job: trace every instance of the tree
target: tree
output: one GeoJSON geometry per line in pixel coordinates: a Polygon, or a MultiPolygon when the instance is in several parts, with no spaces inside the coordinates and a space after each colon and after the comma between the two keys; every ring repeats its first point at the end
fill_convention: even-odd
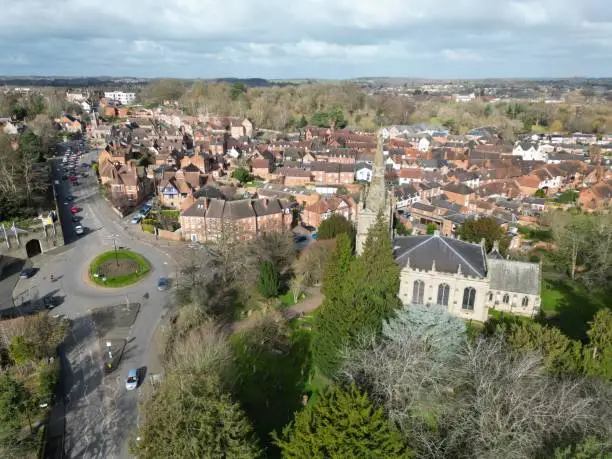
{"type": "Polygon", "coordinates": [[[302,128],[306,127],[308,125],[308,121],[304,115],[302,115],[300,119],[297,121],[296,126],[296,127],[301,129],[302,128]]]}
{"type": "Polygon", "coordinates": [[[36,352],[34,344],[28,340],[26,340],[24,336],[15,336],[11,341],[9,348],[9,352],[11,357],[14,362],[20,365],[30,362],[35,360],[35,354],[36,352]]]}
{"type": "Polygon", "coordinates": [[[434,234],[438,229],[438,226],[434,223],[431,223],[427,224],[427,234],[430,235],[434,234]]]}
{"type": "Polygon", "coordinates": [[[397,296],[399,289],[399,268],[394,260],[389,231],[388,222],[381,213],[376,223],[369,231],[362,255],[350,263],[347,272],[328,299],[327,297],[315,313],[313,347],[313,360],[316,366],[329,377],[334,377],[341,362],[340,354],[343,348],[352,344],[361,334],[371,332],[380,333],[384,319],[390,318],[401,305],[397,296]]]}
{"type": "Polygon", "coordinates": [[[22,384],[11,377],[7,371],[0,378],[0,445],[10,445],[15,443],[15,439],[21,431],[21,423],[23,419],[24,412],[30,421],[29,414],[32,404],[32,399],[31,395],[22,384]]]}
{"type": "Polygon", "coordinates": [[[263,260],[260,264],[258,288],[259,292],[266,298],[274,297],[278,295],[280,287],[280,278],[278,270],[274,264],[267,260],[263,260]]]}
{"type": "Polygon", "coordinates": [[[546,194],[544,190],[543,189],[539,189],[534,193],[534,197],[541,198],[545,198],[546,196],[546,194]]]}
{"type": "Polygon", "coordinates": [[[228,394],[221,391],[218,382],[214,376],[197,376],[193,374],[173,373],[167,374],[154,396],[145,402],[143,408],[143,420],[138,431],[139,440],[132,442],[130,451],[138,458],[166,458],[171,457],[179,459],[212,457],[249,459],[258,457],[260,453],[255,436],[244,413],[228,394]]]}
{"type": "Polygon", "coordinates": [[[236,82],[230,87],[229,94],[230,99],[234,101],[238,99],[241,95],[246,94],[247,90],[247,88],[245,84],[240,82],[236,82]]]}
{"type": "Polygon", "coordinates": [[[248,169],[244,168],[237,168],[232,172],[231,176],[240,182],[240,184],[244,185],[246,183],[250,180],[251,175],[248,169]]]}
{"type": "Polygon", "coordinates": [[[582,373],[582,347],[580,342],[571,340],[557,328],[546,326],[530,321],[522,321],[509,324],[507,327],[501,327],[497,330],[505,334],[508,344],[515,350],[521,352],[541,352],[546,369],[555,374],[575,375],[582,373]]]}
{"type": "Polygon", "coordinates": [[[609,381],[612,381],[612,310],[606,308],[598,311],[595,316],[587,333],[589,341],[585,348],[584,358],[585,360],[584,364],[587,374],[601,376],[609,381]]]}
{"type": "Polygon", "coordinates": [[[329,241],[331,240],[321,241],[317,240],[312,242],[309,246],[304,249],[296,260],[293,266],[294,277],[302,276],[303,281],[303,286],[308,287],[320,284],[323,280],[325,266],[332,250],[337,241],[329,241]]]}
{"type": "Polygon", "coordinates": [[[466,327],[462,320],[437,307],[411,306],[389,321],[383,332],[385,339],[380,341],[373,335],[360,340],[360,346],[346,353],[342,374],[347,381],[369,388],[373,400],[382,402],[391,420],[397,424],[416,450],[418,457],[428,458],[447,457],[502,457],[506,458],[547,457],[551,446],[593,435],[608,437],[612,431],[612,413],[609,387],[575,377],[565,378],[552,375],[544,369],[541,358],[537,354],[526,351],[517,352],[509,349],[501,336],[481,337],[469,341],[466,336],[466,327]]]}
{"type": "Polygon", "coordinates": [[[462,239],[471,242],[480,243],[482,239],[485,239],[485,247],[488,253],[493,247],[495,241],[499,242],[499,251],[504,255],[509,245],[510,239],[505,233],[504,229],[499,225],[494,217],[486,217],[475,219],[468,219],[459,227],[458,234],[462,239]]]}
{"type": "Polygon", "coordinates": [[[589,217],[581,214],[572,214],[564,212],[556,212],[548,217],[551,227],[554,239],[558,247],[555,254],[560,264],[567,269],[569,276],[573,281],[576,277],[577,267],[584,262],[589,249],[588,237],[590,222],[589,217]]]}
{"type": "Polygon", "coordinates": [[[356,386],[352,385],[346,390],[339,387],[333,387],[320,395],[313,407],[309,407],[296,414],[294,421],[285,427],[280,435],[273,433],[274,443],[280,447],[284,458],[306,459],[313,458],[405,458],[410,457],[410,453],[399,431],[388,421],[381,408],[374,406],[366,393],[360,391],[356,386]]]}
{"type": "Polygon", "coordinates": [[[335,296],[338,291],[339,293],[339,288],[343,283],[353,260],[353,250],[351,241],[349,237],[346,233],[341,233],[336,239],[334,248],[328,258],[323,274],[323,285],[322,292],[330,299],[335,296]]]}
{"type": "Polygon", "coordinates": [[[354,239],[355,231],[353,224],[340,214],[332,214],[322,222],[318,229],[317,236],[318,239],[332,239],[343,233],[348,234],[352,240],[354,239]]]}

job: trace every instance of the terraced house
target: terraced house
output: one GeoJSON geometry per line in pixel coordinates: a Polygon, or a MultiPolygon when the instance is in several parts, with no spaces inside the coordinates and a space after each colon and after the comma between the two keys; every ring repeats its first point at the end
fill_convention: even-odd
{"type": "Polygon", "coordinates": [[[225,233],[231,234],[242,240],[252,240],[256,235],[271,232],[280,232],[290,230],[293,218],[291,210],[292,205],[288,201],[267,198],[230,201],[219,199],[200,198],[180,215],[180,220],[183,239],[198,242],[214,241],[225,233]]]}

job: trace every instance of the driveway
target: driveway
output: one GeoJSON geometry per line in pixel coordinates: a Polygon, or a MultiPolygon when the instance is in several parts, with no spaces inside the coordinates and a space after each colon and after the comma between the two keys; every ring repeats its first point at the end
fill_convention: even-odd
{"type": "MultiPolygon", "coordinates": [[[[126,231],[126,223],[110,209],[109,204],[99,196],[98,184],[93,171],[88,170],[90,177],[79,179],[79,186],[61,180],[61,158],[53,166],[59,184],[55,190],[58,197],[59,215],[67,246],[42,256],[38,265],[39,271],[32,279],[19,281],[16,292],[33,292],[40,298],[51,294],[62,298],[62,303],[52,312],[72,320],[71,334],[62,352],[62,378],[65,406],[65,433],[64,450],[67,457],[104,458],[127,457],[126,441],[128,436],[137,423],[137,404],[139,391],[126,392],[124,382],[128,369],[145,367],[153,355],[149,352],[152,336],[168,300],[168,293],[157,291],[157,279],[162,276],[175,277],[174,263],[170,255],[147,242],[140,241],[126,231]],[[87,281],[88,263],[99,253],[113,248],[112,235],[117,239],[117,244],[140,253],[151,262],[152,270],[149,276],[136,285],[118,289],[107,289],[94,286],[87,281]],[[128,341],[120,367],[108,376],[102,372],[104,350],[96,333],[95,325],[91,318],[91,311],[101,307],[129,302],[141,303],[140,311],[132,327],[121,337],[128,341]],[[76,204],[82,209],[78,214],[83,219],[77,222],[88,229],[82,237],[75,233],[69,206],[62,203],[68,194],[74,195],[76,204]]],[[[97,159],[92,152],[78,160],[77,164],[97,159]]],[[[87,170],[78,166],[77,170],[87,170]]]]}

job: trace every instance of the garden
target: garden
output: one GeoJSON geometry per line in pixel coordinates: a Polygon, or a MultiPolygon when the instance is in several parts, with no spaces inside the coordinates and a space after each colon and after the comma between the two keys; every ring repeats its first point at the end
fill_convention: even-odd
{"type": "Polygon", "coordinates": [[[151,270],[151,263],[143,256],[130,250],[124,249],[105,252],[99,255],[90,263],[89,272],[89,277],[91,281],[100,286],[117,288],[133,284],[144,278],[151,270]]]}

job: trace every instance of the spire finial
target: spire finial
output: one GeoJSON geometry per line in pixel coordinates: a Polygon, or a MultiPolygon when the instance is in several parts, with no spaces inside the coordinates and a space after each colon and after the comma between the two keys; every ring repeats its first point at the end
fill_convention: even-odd
{"type": "Polygon", "coordinates": [[[435,259],[433,259],[431,271],[434,272],[436,271],[436,264],[435,259]]]}
{"type": "Polygon", "coordinates": [[[457,274],[460,275],[462,274],[461,264],[459,264],[458,267],[457,274]]]}

